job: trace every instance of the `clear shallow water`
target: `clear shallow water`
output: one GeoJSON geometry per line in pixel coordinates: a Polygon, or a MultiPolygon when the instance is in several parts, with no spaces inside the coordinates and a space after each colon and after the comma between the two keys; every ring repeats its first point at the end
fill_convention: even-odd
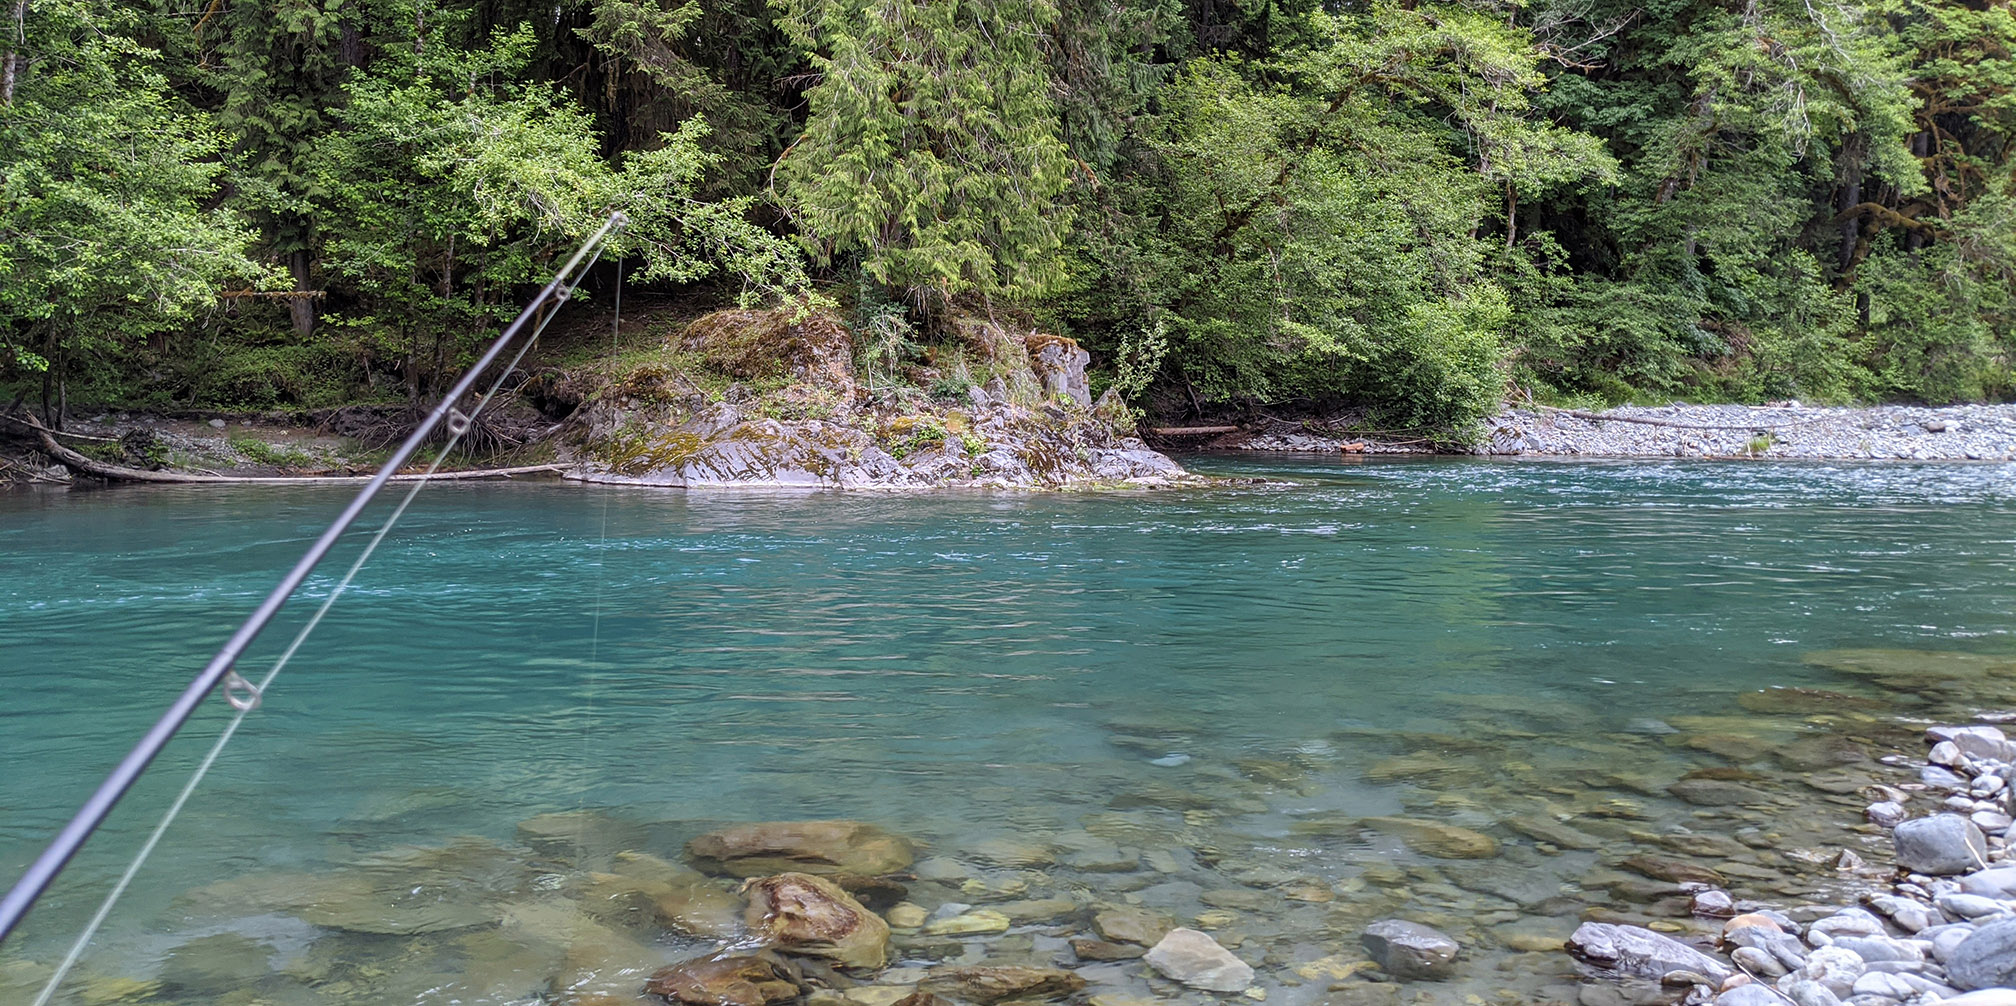
{"type": "MultiPolygon", "coordinates": [[[[1418,812],[1423,789],[1488,803],[1501,781],[1428,786],[1365,774],[1378,755],[1351,742],[1382,731],[1462,735],[1488,716],[1586,733],[1624,733],[1631,720],[1734,713],[1737,694],[1776,685],[1855,689],[1859,682],[1802,661],[1808,652],[1856,646],[2005,653],[2016,596],[2016,472],[2004,467],[1211,460],[1195,465],[1216,474],[1267,476],[1269,484],[1147,495],[688,493],[563,485],[445,485],[429,488],[231,747],[103,939],[136,972],[192,930],[170,903],[186,889],[259,870],[314,870],[400,842],[435,844],[465,833],[509,841],[515,822],[538,813],[604,807],[638,821],[703,822],[836,816],[870,820],[953,849],[982,835],[1068,830],[1141,785],[1219,783],[1240,756],[1320,755],[1317,781],[1217,815],[1226,834],[1278,845],[1296,819],[1333,810],[1357,817],[1418,812]],[[1172,769],[1148,764],[1158,752],[1192,756],[1172,769]]],[[[341,503],[343,491],[245,487],[0,495],[0,872],[11,879],[341,503]]],[[[91,847],[8,953],[41,960],[81,920],[228,714],[213,700],[91,847]]],[[[244,666],[254,678],[311,607],[298,602],[244,666]]],[[[315,938],[298,923],[268,921],[275,944],[315,938]]],[[[318,597],[348,560],[344,553],[309,588],[318,597]]],[[[1351,847],[1358,853],[1409,861],[1404,849],[1351,847]]]]}

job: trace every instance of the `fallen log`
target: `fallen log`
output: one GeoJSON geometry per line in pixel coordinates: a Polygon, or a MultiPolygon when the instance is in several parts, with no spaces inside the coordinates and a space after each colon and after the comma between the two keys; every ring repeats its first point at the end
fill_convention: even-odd
{"type": "Polygon", "coordinates": [[[1240,431],[1241,427],[1230,425],[1224,426],[1172,427],[1151,428],[1150,432],[1158,436],[1172,437],[1217,435],[1236,432],[1240,431]]]}
{"type": "MultiPolygon", "coordinates": [[[[34,421],[22,423],[36,431],[43,452],[72,471],[108,481],[165,484],[263,484],[286,485],[315,484],[347,484],[367,481],[373,476],[309,476],[287,477],[234,476],[157,471],[138,469],[98,461],[61,445],[47,428],[34,421]]],[[[502,468],[391,476],[390,481],[412,481],[424,479],[455,480],[502,477],[543,472],[562,472],[567,467],[558,463],[502,468]]]]}

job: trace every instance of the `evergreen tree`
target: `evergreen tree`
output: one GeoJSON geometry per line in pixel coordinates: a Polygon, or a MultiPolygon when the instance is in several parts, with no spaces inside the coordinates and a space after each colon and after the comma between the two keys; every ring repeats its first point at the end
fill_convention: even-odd
{"type": "Polygon", "coordinates": [[[1047,0],[800,0],[791,7],[785,23],[823,76],[807,94],[811,118],[776,168],[777,190],[817,261],[853,258],[867,277],[930,310],[965,292],[987,297],[1039,297],[1062,280],[1060,249],[1070,216],[1059,200],[1074,166],[1061,140],[1038,34],[1056,18],[1047,0]]]}

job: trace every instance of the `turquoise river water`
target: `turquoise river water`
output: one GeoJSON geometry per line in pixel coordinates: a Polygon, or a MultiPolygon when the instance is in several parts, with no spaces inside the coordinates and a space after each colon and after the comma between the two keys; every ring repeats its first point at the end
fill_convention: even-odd
{"type": "MultiPolygon", "coordinates": [[[[925,906],[1011,895],[1140,902],[1179,917],[1200,914],[1199,892],[1235,883],[1270,897],[1310,881],[1331,893],[1207,921],[1242,933],[1281,1001],[1296,1001],[1297,961],[1355,950],[1355,912],[1423,915],[1461,929],[1480,970],[1441,992],[1527,1002],[1564,994],[1564,956],[1516,951],[1605,898],[1592,874],[1649,833],[1733,833],[1770,822],[1668,800],[1662,787],[1701,767],[1745,764],[1784,814],[1807,805],[1770,787],[1785,766],[1728,749],[1749,737],[1760,752],[1839,731],[1826,702],[1791,718],[1738,698],[1778,686],[1831,690],[1916,710],[1954,693],[1903,694],[1813,653],[1872,649],[2007,654],[2016,599],[2016,469],[1998,466],[1419,461],[1354,464],[1287,457],[1191,459],[1200,471],[1268,480],[1213,489],[1116,494],[676,492],[546,483],[431,486],[239,734],[89,955],[67,1002],[563,1002],[550,975],[473,976],[465,934],[349,934],[262,906],[191,909],[187,892],[238,877],[338,873],[362,854],[472,835],[515,851],[516,823],[538,814],[590,810],[644,828],[635,844],[676,861],[682,841],[720,821],[847,817],[906,833],[980,880],[961,889],[920,882],[909,897],[925,906]],[[1084,844],[1087,835],[1147,849],[1165,837],[1176,868],[1081,876],[986,869],[960,851],[999,837],[1084,844]],[[1561,853],[1499,823],[1542,802],[1556,820],[1598,820],[1582,799],[1637,801],[1610,848],[1561,853]],[[1497,857],[1453,861],[1329,821],[1405,815],[1463,825],[1504,843],[1497,857]],[[258,965],[173,969],[177,946],[221,933],[257,946],[258,965]],[[380,967],[336,975],[315,947],[347,938],[344,960],[379,953],[380,967]]],[[[0,495],[0,878],[12,879],[339,505],[343,489],[192,487],[0,495]]],[[[0,957],[0,980],[26,982],[55,959],[230,713],[212,700],[0,957]]],[[[1093,974],[1095,986],[1170,997],[1133,963],[1093,974]]],[[[1069,921],[964,954],[1044,954],[1069,921]]],[[[311,606],[297,601],[243,667],[261,671],[311,606]]],[[[668,961],[692,949],[671,934],[637,939],[668,961]]],[[[341,552],[306,591],[319,598],[354,552],[341,552]]]]}

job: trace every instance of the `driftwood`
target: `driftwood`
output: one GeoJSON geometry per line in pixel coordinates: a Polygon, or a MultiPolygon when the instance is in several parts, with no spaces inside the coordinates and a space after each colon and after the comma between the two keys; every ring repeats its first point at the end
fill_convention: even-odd
{"type": "MultiPolygon", "coordinates": [[[[310,476],[286,477],[233,476],[156,471],[132,468],[98,461],[61,445],[47,428],[36,422],[17,420],[35,431],[44,453],[75,472],[110,481],[165,484],[263,484],[286,485],[315,484],[347,484],[367,481],[373,476],[310,476]]],[[[556,463],[505,468],[391,476],[391,481],[412,481],[425,479],[456,480],[502,477],[524,474],[565,471],[565,466],[556,463]]]]}
{"type": "Polygon", "coordinates": [[[1151,428],[1150,432],[1158,436],[1172,437],[1216,435],[1237,432],[1242,428],[1238,426],[1227,425],[1228,426],[1172,427],[1163,427],[1151,428]]]}
{"type": "Polygon", "coordinates": [[[72,439],[108,443],[117,443],[119,438],[91,435],[59,430],[49,430],[45,427],[40,427],[36,424],[4,413],[0,413],[0,418],[32,429],[42,429],[56,436],[72,439]]]}

